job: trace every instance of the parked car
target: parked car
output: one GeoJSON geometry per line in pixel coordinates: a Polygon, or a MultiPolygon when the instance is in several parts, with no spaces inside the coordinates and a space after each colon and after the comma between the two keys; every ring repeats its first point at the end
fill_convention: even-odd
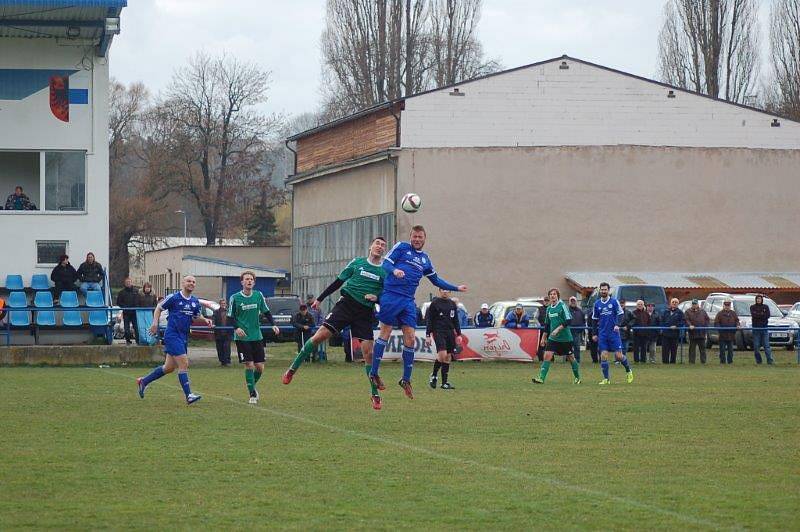
{"type": "Polygon", "coordinates": [[[793,308],[793,304],[778,304],[778,308],[782,311],[784,316],[787,316],[788,312],[793,308]]]}
{"type": "Polygon", "coordinates": [[[539,311],[543,306],[542,303],[526,298],[527,299],[512,300],[495,302],[490,307],[489,311],[494,317],[496,327],[504,327],[505,317],[510,311],[514,309],[517,304],[522,304],[525,313],[529,316],[531,328],[538,324],[537,319],[539,311]]]}
{"type": "MultiPolygon", "coordinates": [[[[723,308],[723,302],[727,299],[732,300],[732,306],[738,317],[743,328],[751,327],[750,306],[755,303],[756,294],[742,294],[712,293],[706,298],[704,307],[713,323],[717,313],[723,308]]],[[[795,338],[798,333],[798,323],[785,317],[774,301],[764,296],[764,302],[770,309],[769,327],[781,327],[782,330],[770,331],[770,345],[784,346],[790,349],[794,347],[795,338]]],[[[753,346],[751,329],[742,331],[737,331],[735,343],[737,350],[749,349],[753,346]]],[[[707,342],[709,346],[719,343],[719,332],[712,329],[709,333],[707,342]]]]}
{"type": "Polygon", "coordinates": [[[294,341],[295,337],[295,329],[292,324],[295,315],[299,312],[299,308],[302,303],[301,299],[297,296],[280,296],[266,297],[266,303],[273,317],[274,323],[280,330],[280,335],[276,338],[274,333],[269,329],[263,329],[264,338],[268,341],[294,341]]]}
{"type": "MultiPolygon", "coordinates": [[[[655,310],[659,315],[667,308],[668,302],[665,290],[662,286],[654,285],[618,285],[611,287],[610,294],[618,300],[623,299],[626,301],[626,308],[633,309],[637,300],[642,299],[647,305],[651,303],[655,305],[655,310]]],[[[594,290],[590,296],[584,301],[584,309],[591,309],[599,296],[599,288],[594,290]]]]}
{"type": "Polygon", "coordinates": [[[795,322],[800,326],[800,301],[791,306],[787,313],[785,317],[795,322]]]}

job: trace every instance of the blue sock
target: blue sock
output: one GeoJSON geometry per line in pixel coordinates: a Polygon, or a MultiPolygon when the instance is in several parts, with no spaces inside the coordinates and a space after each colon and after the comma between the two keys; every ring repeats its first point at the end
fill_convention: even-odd
{"type": "Polygon", "coordinates": [[[387,342],[381,338],[378,338],[375,342],[372,358],[372,362],[370,372],[370,376],[374,376],[378,375],[382,357],[385,349],[387,345],[387,342]]]}
{"type": "Polygon", "coordinates": [[[605,379],[609,379],[609,362],[606,360],[602,360],[601,363],[601,367],[603,375],[605,379]]]}
{"type": "Polygon", "coordinates": [[[623,355],[621,361],[621,363],[624,367],[626,371],[626,372],[630,372],[631,370],[628,360],[626,356],[627,355],[623,355]]]}
{"type": "Polygon", "coordinates": [[[178,378],[185,395],[187,396],[191,393],[188,372],[184,371],[178,371],[178,378]]]}
{"type": "Polygon", "coordinates": [[[149,374],[143,377],[143,384],[146,386],[152,382],[160,378],[165,374],[162,366],[158,366],[149,374]]]}
{"type": "Polygon", "coordinates": [[[406,381],[410,381],[413,368],[414,356],[414,348],[404,347],[402,352],[403,368],[403,374],[402,379],[406,381]]]}

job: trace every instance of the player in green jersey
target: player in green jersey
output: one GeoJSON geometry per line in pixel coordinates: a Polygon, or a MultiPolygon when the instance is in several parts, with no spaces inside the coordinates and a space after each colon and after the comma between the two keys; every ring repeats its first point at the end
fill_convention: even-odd
{"type": "Polygon", "coordinates": [[[254,289],[256,276],[252,271],[245,271],[240,276],[242,290],[232,295],[229,300],[227,317],[234,319],[234,334],[239,360],[245,364],[245,379],[250,398],[249,404],[257,404],[259,396],[255,386],[264,372],[265,352],[260,318],[263,313],[268,324],[272,325],[273,332],[277,335],[281,332],[275,324],[262,292],[254,289]]]}
{"type": "Polygon", "coordinates": [[[542,332],[541,345],[545,347],[544,359],[539,375],[531,380],[537,384],[544,384],[554,355],[565,356],[567,361],[571,363],[575,384],[581,384],[579,365],[572,352],[573,338],[569,325],[572,317],[567,306],[560,298],[559,289],[553,288],[548,291],[549,305],[539,311],[544,313],[544,322],[545,328],[542,332]]]}
{"type": "MultiPolygon", "coordinates": [[[[304,345],[281,379],[284,384],[289,384],[305,358],[315,351],[316,347],[334,334],[340,334],[345,327],[350,327],[352,338],[361,340],[361,348],[368,377],[371,364],[374,335],[373,328],[375,317],[375,304],[382,291],[384,279],[387,273],[381,266],[387,243],[384,237],[374,237],[369,249],[369,257],[355,257],[337,277],[318,297],[312,304],[312,308],[318,309],[321,301],[341,288],[341,296],[318,330],[304,345]]],[[[371,383],[372,405],[377,410],[381,408],[381,398],[377,387],[371,383]]]]}

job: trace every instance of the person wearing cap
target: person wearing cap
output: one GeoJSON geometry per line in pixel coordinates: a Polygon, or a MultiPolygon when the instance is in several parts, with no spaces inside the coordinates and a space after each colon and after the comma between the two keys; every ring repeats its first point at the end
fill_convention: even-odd
{"type": "Polygon", "coordinates": [[[707,328],[710,323],[710,319],[706,311],[700,308],[698,299],[693,299],[690,308],[685,311],[685,320],[689,330],[689,363],[694,364],[696,360],[696,353],[699,347],[700,355],[700,360],[703,365],[707,362],[706,353],[706,342],[707,328]]]}
{"type": "Polygon", "coordinates": [[[505,318],[504,323],[505,328],[513,329],[528,328],[529,326],[529,318],[522,305],[518,303],[513,310],[508,313],[505,318]]]}
{"type": "Polygon", "coordinates": [[[736,313],[732,308],[732,303],[730,299],[723,302],[723,309],[719,311],[715,317],[714,326],[727,329],[719,330],[720,364],[733,364],[733,343],[735,339],[736,332],[735,328],[740,328],[740,321],[736,313]]]}
{"type": "Polygon", "coordinates": [[[569,324],[572,334],[573,339],[572,352],[577,362],[580,363],[581,359],[581,347],[583,343],[584,331],[586,324],[585,315],[579,305],[576,297],[572,295],[569,299],[568,309],[570,313],[571,319],[569,324]]]}
{"type": "Polygon", "coordinates": [[[301,350],[306,341],[314,334],[314,318],[308,310],[308,306],[305,304],[300,304],[299,311],[294,317],[293,324],[296,330],[296,340],[298,344],[298,350],[301,350]]]}
{"type": "Polygon", "coordinates": [[[480,305],[480,311],[475,314],[474,319],[474,326],[477,328],[490,328],[495,326],[495,322],[494,317],[489,311],[489,306],[486,302],[480,305]]]}

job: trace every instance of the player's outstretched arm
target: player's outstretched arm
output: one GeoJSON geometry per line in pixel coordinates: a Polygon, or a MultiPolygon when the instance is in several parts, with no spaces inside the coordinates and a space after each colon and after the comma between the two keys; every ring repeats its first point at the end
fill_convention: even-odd
{"type": "Polygon", "coordinates": [[[326,298],[341,288],[345,281],[337,277],[330,285],[323,290],[323,291],[312,304],[312,308],[316,310],[318,309],[320,303],[326,298]]]}
{"type": "Polygon", "coordinates": [[[457,286],[450,283],[439,277],[437,273],[434,271],[426,275],[433,285],[446,290],[453,291],[457,291],[461,292],[467,289],[466,285],[457,286]]]}

